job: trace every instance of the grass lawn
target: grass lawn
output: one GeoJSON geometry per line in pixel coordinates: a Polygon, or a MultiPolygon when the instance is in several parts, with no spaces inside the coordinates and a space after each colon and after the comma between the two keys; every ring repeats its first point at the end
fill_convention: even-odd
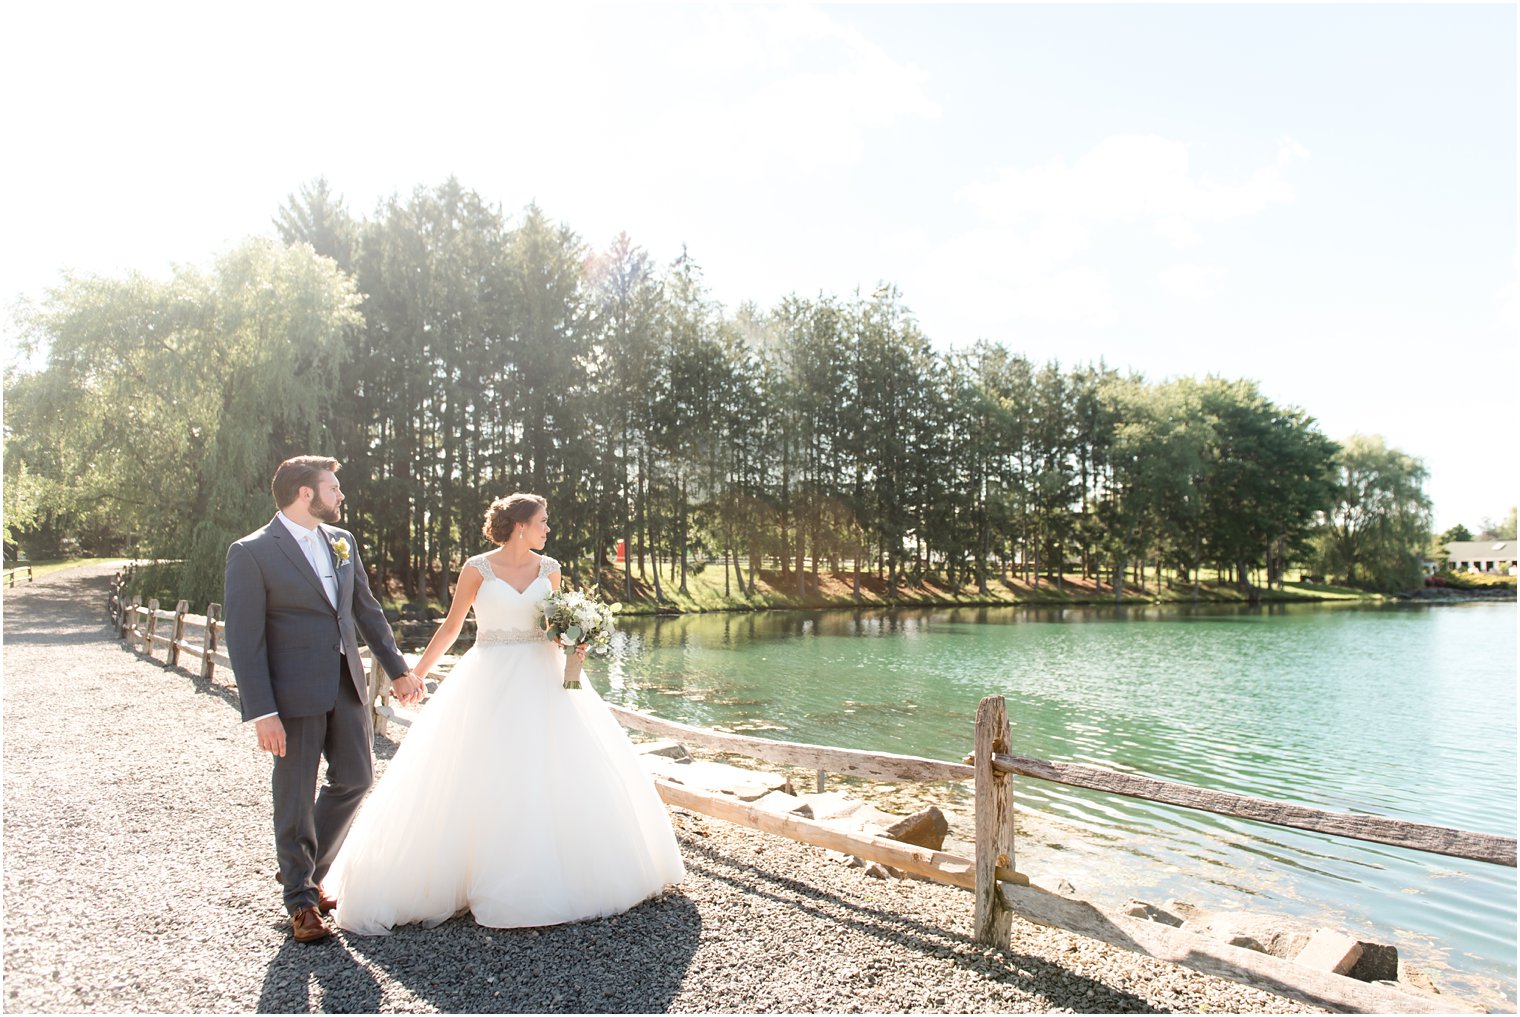
{"type": "MultiPolygon", "coordinates": [[[[946,584],[941,576],[931,576],[915,586],[900,585],[894,593],[873,573],[861,573],[859,601],[854,598],[852,573],[820,571],[816,578],[808,571],[800,589],[795,571],[786,575],[767,569],[756,574],[754,594],[742,592],[730,568],[726,592],[723,564],[708,564],[699,572],[689,567],[685,594],[669,580],[669,563],[663,563],[661,582],[665,601],[657,603],[650,573],[634,576],[632,598],[625,597],[625,575],[622,565],[603,572],[602,587],[605,600],[624,600],[627,613],[677,612],[870,606],[1005,605],[1036,604],[1096,604],[1116,602],[1112,586],[1071,574],[1056,580],[1042,576],[1038,583],[999,577],[989,580],[987,593],[978,592],[973,581],[957,589],[946,584]]],[[[1260,600],[1275,602],[1380,599],[1377,595],[1345,587],[1289,582],[1283,590],[1260,590],[1260,600]]],[[[1173,583],[1157,588],[1152,577],[1144,589],[1125,584],[1121,602],[1128,604],[1183,603],[1192,601],[1192,583],[1173,583]]],[[[1246,602],[1248,596],[1235,586],[1205,572],[1199,591],[1200,602],[1246,602]]]]}
{"type": "MultiPolygon", "coordinates": [[[[601,595],[607,602],[622,602],[625,614],[682,613],[779,609],[811,609],[900,606],[983,606],[1112,604],[1116,600],[1112,585],[1065,574],[1059,581],[1041,575],[1039,582],[993,577],[985,594],[978,592],[973,581],[955,590],[934,574],[917,585],[900,584],[894,594],[873,572],[862,572],[860,600],[854,598],[852,573],[820,570],[816,580],[809,570],[800,592],[796,574],[767,569],[756,573],[754,593],[742,592],[730,567],[726,591],[723,565],[717,563],[688,568],[686,593],[679,590],[679,576],[671,583],[669,562],[661,562],[661,600],[656,600],[651,567],[640,577],[635,566],[632,597],[625,596],[625,571],[622,564],[602,572],[601,595]]],[[[1282,590],[1259,589],[1261,603],[1384,600],[1380,595],[1348,587],[1289,581],[1282,590]]],[[[1122,599],[1123,604],[1190,603],[1193,598],[1192,584],[1170,580],[1158,588],[1151,574],[1144,589],[1125,583],[1122,599]]],[[[1201,575],[1198,598],[1202,603],[1246,603],[1248,594],[1206,569],[1201,575]]],[[[399,609],[407,600],[392,589],[379,599],[385,607],[399,609]]],[[[446,605],[431,599],[430,605],[444,611],[446,605]]]]}

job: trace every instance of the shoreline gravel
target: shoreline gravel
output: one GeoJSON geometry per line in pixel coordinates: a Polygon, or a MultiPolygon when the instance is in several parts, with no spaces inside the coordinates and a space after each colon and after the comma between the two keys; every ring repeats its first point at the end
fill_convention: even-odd
{"type": "MultiPolygon", "coordinates": [[[[1017,920],[1007,949],[980,949],[969,940],[972,904],[966,892],[919,881],[878,881],[828,859],[823,851],[673,809],[673,819],[690,874],[682,885],[620,917],[538,930],[483,930],[466,917],[376,940],[345,935],[312,947],[290,940],[274,882],[267,762],[239,723],[227,674],[212,682],[122,649],[103,619],[110,568],[94,567],[49,576],[4,596],[4,804],[5,1006],[7,1011],[686,1012],[1322,1012],[1265,992],[1017,920]]],[[[376,765],[381,772],[394,747],[381,740],[376,765]]]]}

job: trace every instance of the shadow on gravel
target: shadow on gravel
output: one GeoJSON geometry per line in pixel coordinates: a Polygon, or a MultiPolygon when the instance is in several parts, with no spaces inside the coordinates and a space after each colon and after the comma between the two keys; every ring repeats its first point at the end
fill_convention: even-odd
{"type": "MultiPolygon", "coordinates": [[[[220,700],[232,709],[239,719],[241,715],[241,702],[235,686],[219,684],[214,678],[210,680],[201,677],[198,672],[193,672],[183,668],[176,668],[191,684],[196,693],[220,700]]],[[[232,680],[230,671],[220,668],[217,673],[225,676],[225,680],[229,682],[232,680]]]]}
{"type": "Polygon", "coordinates": [[[314,944],[302,944],[290,938],[275,956],[266,973],[257,1006],[258,1012],[378,1012],[381,1001],[380,985],[361,959],[351,954],[337,938],[314,944]]]}
{"type": "MultiPolygon", "coordinates": [[[[682,837],[682,850],[688,869],[754,896],[779,902],[819,920],[843,924],[858,933],[953,961],[956,965],[988,979],[1007,984],[1035,996],[1047,996],[1054,983],[1061,982],[1062,998],[1082,998],[1084,990],[1091,989],[1104,999],[1118,1001],[1111,1012],[1160,1013],[1145,998],[1095,979],[1079,975],[1048,959],[1015,951],[1011,945],[991,952],[947,928],[874,907],[755,866],[742,865],[706,845],[682,837]]],[[[974,905],[968,893],[965,903],[968,914],[974,905]]]]}
{"type": "Polygon", "coordinates": [[[259,1010],[324,1009],[333,1012],[375,1011],[381,1007],[374,976],[388,984],[387,1009],[404,1008],[405,995],[442,1012],[573,1013],[654,1013],[667,1011],[677,995],[700,938],[701,920],[696,905],[676,889],[616,917],[535,929],[491,929],[476,925],[467,913],[431,930],[407,925],[388,937],[339,936],[327,943],[302,948],[294,942],[274,959],[259,1004],[259,1010]],[[314,980],[323,987],[320,1002],[283,987],[314,980]],[[324,950],[328,959],[314,959],[324,950]]]}

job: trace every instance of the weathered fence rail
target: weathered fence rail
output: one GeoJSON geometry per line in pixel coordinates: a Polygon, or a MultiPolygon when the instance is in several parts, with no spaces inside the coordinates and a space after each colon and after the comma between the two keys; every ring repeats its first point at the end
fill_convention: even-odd
{"type": "Polygon", "coordinates": [[[30,564],[4,570],[3,577],[5,588],[13,588],[15,583],[23,579],[29,583],[35,580],[33,568],[30,564]]]}
{"type": "MultiPolygon", "coordinates": [[[[1010,726],[1003,696],[988,696],[979,705],[973,734],[975,750],[960,763],[914,756],[776,740],[696,727],[608,704],[622,726],[704,748],[817,771],[820,789],[826,772],[900,782],[975,781],[975,852],[971,859],[754,807],[729,796],[709,794],[658,778],[655,783],[666,803],[727,821],[880,862],[909,873],[974,891],[974,939],[986,945],[1006,945],[1013,915],[1069,929],[1208,972],[1273,985],[1275,991],[1348,1010],[1380,1010],[1396,1000],[1408,1011],[1467,1009],[1460,1001],[1423,999],[1376,986],[1342,985],[1350,979],[1321,979],[1309,971],[1296,989],[1286,982],[1275,957],[1258,961],[1236,948],[1214,949],[1177,930],[1145,928],[1033,887],[1015,867],[1013,775],[1259,822],[1515,868],[1516,838],[1370,815],[1336,813],[1301,805],[1197,787],[1088,765],[1056,762],[1011,754],[1010,726]]],[[[167,648],[165,664],[174,667],[184,655],[200,659],[200,674],[210,680],[217,666],[231,668],[220,642],[224,629],[218,604],[210,604],[205,615],[190,615],[184,600],[172,611],[124,597],[125,577],[119,573],[107,608],[122,639],[152,657],[159,646],[167,648]],[[190,629],[200,629],[200,641],[189,638],[190,629]]],[[[417,713],[397,706],[382,668],[369,660],[370,695],[379,734],[390,724],[409,726],[417,713]]],[[[441,678],[429,674],[429,693],[441,678]]]]}
{"type": "Polygon", "coordinates": [[[1507,866],[1516,867],[1516,838],[1512,838],[1367,814],[1337,813],[1297,804],[1208,789],[1081,764],[1055,762],[997,752],[991,761],[997,771],[1252,821],[1507,866]]]}
{"type": "Polygon", "coordinates": [[[625,727],[648,733],[676,738],[688,744],[751,757],[775,763],[875,779],[909,781],[965,780],[975,774],[971,765],[919,757],[766,739],[695,727],[609,704],[611,711],[625,727]]]}

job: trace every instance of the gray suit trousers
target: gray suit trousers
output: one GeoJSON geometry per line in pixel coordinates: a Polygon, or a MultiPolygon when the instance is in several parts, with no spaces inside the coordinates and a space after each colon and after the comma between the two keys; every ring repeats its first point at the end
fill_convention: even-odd
{"type": "Polygon", "coordinates": [[[282,718],[287,740],[286,755],[274,757],[273,790],[277,859],[284,888],[284,904],[289,912],[318,904],[317,888],[330,868],[373,779],[373,717],[342,670],[338,698],[330,712],[313,716],[282,718]],[[316,789],[319,759],[327,760],[326,781],[319,794],[316,789]]]}

